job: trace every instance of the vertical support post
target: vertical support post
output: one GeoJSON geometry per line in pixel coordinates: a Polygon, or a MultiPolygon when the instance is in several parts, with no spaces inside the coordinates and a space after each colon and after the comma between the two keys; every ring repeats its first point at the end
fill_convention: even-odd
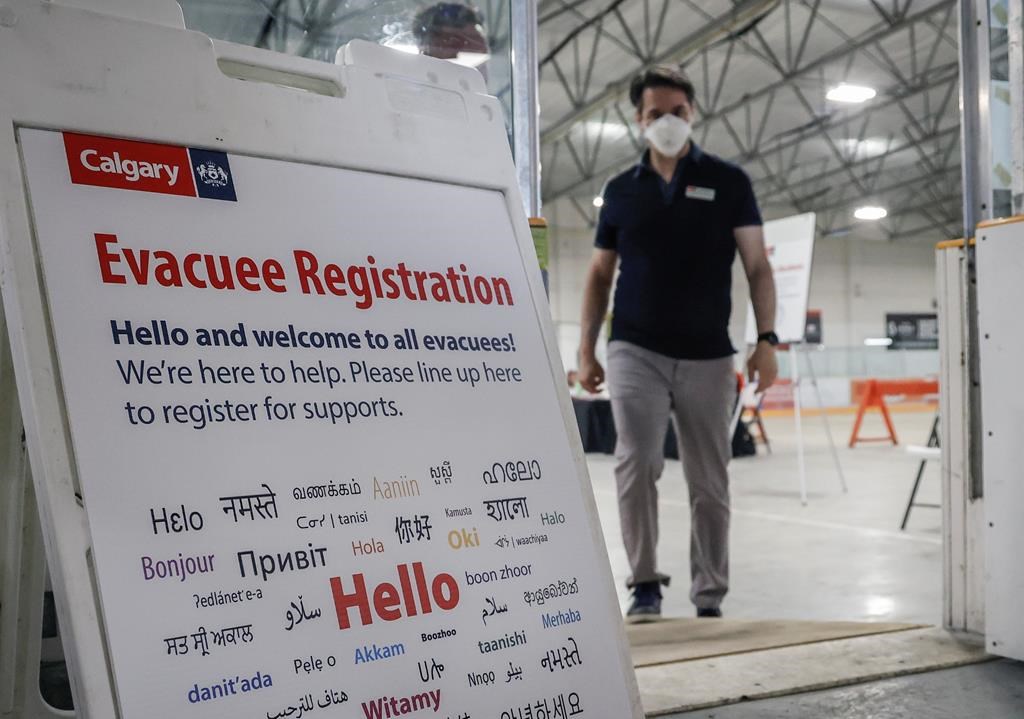
{"type": "Polygon", "coordinates": [[[794,415],[796,430],[800,495],[802,505],[807,506],[807,490],[804,443],[803,439],[800,392],[800,380],[798,364],[799,358],[794,344],[789,345],[789,354],[794,403],[794,415]]]}
{"type": "Polygon", "coordinates": [[[1012,200],[1012,210],[1015,215],[1024,214],[1024,0],[1008,0],[1008,47],[1009,83],[1011,103],[1012,200]]]}
{"type": "Polygon", "coordinates": [[[536,0],[513,0],[510,4],[511,21],[513,108],[513,146],[519,184],[527,217],[541,217],[540,177],[539,98],[538,92],[539,73],[537,42],[538,21],[536,0]]]}
{"type": "MultiPolygon", "coordinates": [[[[959,0],[961,138],[964,236],[968,240],[973,237],[978,223],[991,217],[992,206],[991,158],[989,22],[989,0],[959,0]]],[[[967,241],[963,269],[964,300],[961,319],[965,330],[964,355],[967,379],[964,385],[964,424],[965,430],[964,475],[969,478],[971,500],[983,497],[981,441],[981,406],[975,258],[975,248],[967,241]]]]}

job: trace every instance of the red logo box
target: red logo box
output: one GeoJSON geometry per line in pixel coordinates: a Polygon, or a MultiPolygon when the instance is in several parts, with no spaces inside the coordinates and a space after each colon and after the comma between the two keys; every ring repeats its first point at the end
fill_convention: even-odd
{"type": "Polygon", "coordinates": [[[195,184],[186,148],[174,146],[86,135],[66,132],[63,137],[72,183],[78,184],[192,197],[197,197],[195,184]]]}

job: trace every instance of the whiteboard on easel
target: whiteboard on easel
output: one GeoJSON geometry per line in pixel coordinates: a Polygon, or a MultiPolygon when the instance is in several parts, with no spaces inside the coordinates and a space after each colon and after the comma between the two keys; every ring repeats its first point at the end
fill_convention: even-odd
{"type": "MultiPolygon", "coordinates": [[[[776,292],[776,316],[775,331],[782,343],[794,343],[804,341],[815,233],[815,212],[768,221],[763,226],[766,249],[773,273],[776,292]]],[[[756,344],[757,332],[752,305],[748,303],[745,339],[748,344],[756,344]]]]}
{"type": "MultiPolygon", "coordinates": [[[[29,116],[14,119],[25,174],[0,185],[3,200],[24,205],[33,227],[5,227],[5,308],[17,348],[16,368],[47,538],[68,635],[73,670],[109,652],[114,700],[125,717],[510,717],[541,709],[567,716],[642,717],[604,545],[560,365],[496,101],[479,94],[479,79],[452,65],[356,44],[343,53],[346,67],[330,70],[346,101],[226,79],[196,34],[132,24],[130,34],[156,55],[117,74],[133,54],[116,39],[129,32],[122,21],[56,7],[48,15],[16,2],[27,49],[59,39],[85,50],[76,60],[86,73],[101,67],[126,83],[108,103],[49,116],[44,130],[29,116]],[[59,545],[76,523],[53,521],[62,484],[41,458],[70,449],[68,463],[78,480],[104,630],[101,644],[79,641],[93,597],[76,589],[67,567],[86,562],[59,545]],[[55,417],[33,401],[37,392],[54,394],[65,410],[55,417]],[[178,76],[164,88],[145,76],[158,67],[178,76]],[[150,118],[169,105],[181,108],[178,118],[150,118]],[[333,139],[310,131],[335,126],[333,139]],[[46,437],[43,425],[64,428],[46,437]]],[[[100,682],[77,681],[79,708],[102,706],[100,682]]],[[[32,106],[24,86],[0,83],[0,102],[13,96],[17,110],[32,106]]]]}

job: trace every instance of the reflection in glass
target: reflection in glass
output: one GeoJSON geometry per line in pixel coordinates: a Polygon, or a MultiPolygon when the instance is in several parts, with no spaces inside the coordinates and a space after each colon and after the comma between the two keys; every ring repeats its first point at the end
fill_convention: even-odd
{"type": "Polygon", "coordinates": [[[472,67],[479,67],[489,59],[489,44],[484,33],[484,18],[477,9],[462,3],[438,2],[418,12],[414,18],[411,32],[416,41],[417,50],[424,55],[447,60],[472,67]]]}
{"type": "Polygon", "coordinates": [[[509,0],[481,0],[474,4],[459,2],[431,2],[427,0],[180,0],[187,26],[215,38],[332,63],[338,49],[352,39],[361,39],[385,45],[401,51],[428,55],[479,68],[486,80],[489,92],[500,99],[511,134],[511,57],[509,0]]]}
{"type": "Polygon", "coordinates": [[[1011,91],[1009,82],[1008,23],[1009,17],[1008,0],[990,0],[989,32],[990,65],[989,113],[992,153],[991,163],[992,169],[992,217],[1008,217],[1012,215],[1012,130],[1011,91]]]}

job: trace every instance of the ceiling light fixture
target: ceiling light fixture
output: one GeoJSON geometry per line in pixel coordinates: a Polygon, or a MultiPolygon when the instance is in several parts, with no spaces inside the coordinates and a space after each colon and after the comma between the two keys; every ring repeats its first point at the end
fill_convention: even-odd
{"type": "Polygon", "coordinates": [[[864,206],[857,208],[854,212],[854,217],[860,220],[873,221],[885,218],[888,214],[886,208],[875,206],[864,206]]]}
{"type": "Polygon", "coordinates": [[[893,339],[888,337],[883,338],[867,338],[863,341],[865,346],[891,346],[893,343],[893,339]]]}
{"type": "Polygon", "coordinates": [[[873,88],[842,83],[837,86],[832,88],[827,92],[826,99],[834,102],[853,103],[861,103],[866,101],[875,97],[877,93],[873,88]]]}
{"type": "Polygon", "coordinates": [[[604,205],[604,201],[602,196],[594,196],[592,203],[595,208],[600,208],[604,205]]]}
{"type": "Polygon", "coordinates": [[[845,153],[859,159],[872,157],[886,153],[891,148],[891,142],[884,138],[866,138],[862,139],[852,138],[848,138],[837,141],[838,147],[845,153]]]}
{"type": "Polygon", "coordinates": [[[627,126],[621,123],[612,121],[589,120],[583,122],[582,126],[587,135],[595,138],[602,135],[605,139],[611,139],[615,140],[625,138],[629,132],[627,126]]]}

